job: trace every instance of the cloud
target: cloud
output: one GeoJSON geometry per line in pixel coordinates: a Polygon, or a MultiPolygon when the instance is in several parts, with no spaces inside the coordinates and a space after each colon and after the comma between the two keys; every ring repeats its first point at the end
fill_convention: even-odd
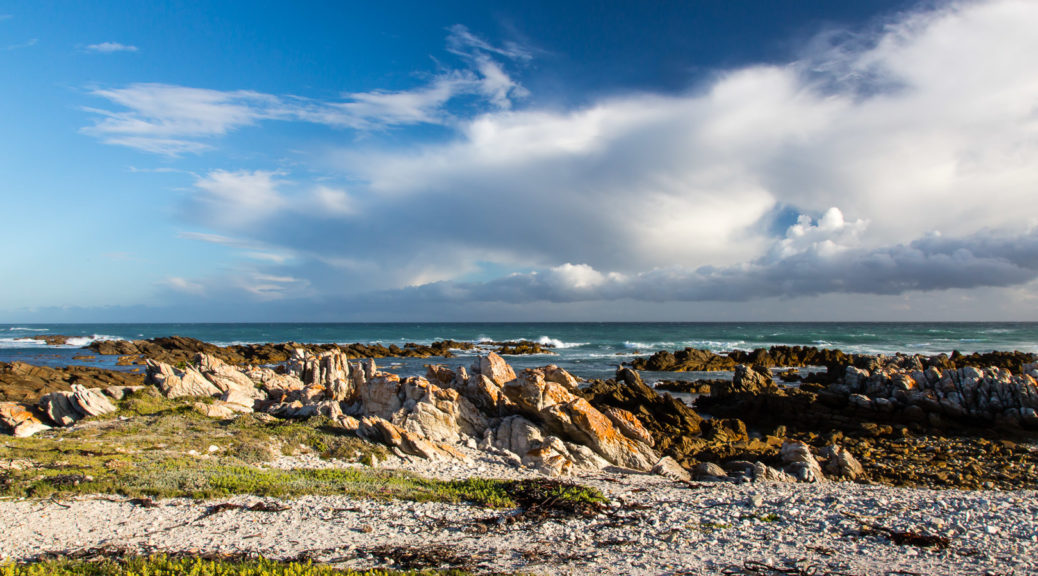
{"type": "Polygon", "coordinates": [[[984,233],[957,239],[946,239],[935,235],[906,244],[873,249],[848,249],[836,254],[818,245],[775,259],[763,259],[746,264],[723,267],[704,267],[693,270],[681,268],[660,269],[631,275],[616,273],[604,274],[586,265],[565,264],[541,271],[511,275],[484,283],[440,282],[384,293],[379,298],[384,302],[390,299],[453,302],[561,302],[633,300],[660,302],[705,301],[742,302],[767,298],[793,298],[836,293],[892,295],[913,291],[946,290],[955,288],[1006,287],[1038,280],[1038,230],[1021,236],[984,233]]]}
{"type": "MultiPolygon", "coordinates": [[[[411,90],[357,92],[345,94],[341,101],[324,101],[289,95],[275,95],[246,90],[224,91],[155,83],[139,83],[117,88],[97,88],[90,93],[115,105],[118,109],[89,108],[85,110],[101,117],[81,131],[108,144],[125,146],[152,153],[173,156],[200,153],[213,148],[212,140],[235,130],[267,121],[306,122],[353,130],[374,130],[422,124],[445,124],[452,119],[447,105],[461,96],[477,95],[492,108],[508,109],[513,98],[522,98],[527,92],[505,72],[504,65],[494,57],[522,59],[524,55],[515,45],[498,50],[461,27],[454,27],[448,40],[452,51],[461,57],[467,67],[443,71],[428,82],[411,90]]],[[[111,43],[89,46],[93,51],[110,52],[137,48],[111,43]]]]}
{"type": "Polygon", "coordinates": [[[4,50],[11,51],[18,50],[35,46],[39,42],[38,38],[32,38],[26,41],[14,44],[7,45],[4,50]]]}
{"type": "Polygon", "coordinates": [[[168,277],[160,285],[179,293],[195,296],[201,296],[205,294],[205,289],[203,285],[199,283],[190,281],[181,277],[168,277]]]}
{"type": "MultiPolygon", "coordinates": [[[[1037,4],[1008,0],[944,4],[935,9],[902,14],[874,30],[825,35],[793,63],[733,68],[683,94],[626,93],[601,97],[575,110],[522,107],[521,91],[480,68],[481,61],[523,63],[531,56],[521,49],[486,47],[462,30],[452,30],[448,49],[471,64],[438,92],[433,81],[416,103],[442,99],[472,78],[488,105],[445,123],[454,137],[405,148],[388,149],[352,144],[328,153],[308,166],[350,186],[323,188],[300,173],[215,172],[200,180],[195,201],[217,198],[222,208],[200,224],[298,255],[298,260],[257,270],[308,282],[309,294],[356,297],[361,304],[390,311],[407,299],[428,304],[472,302],[740,302],[811,295],[900,295],[921,292],[1035,285],[1038,251],[1033,193],[1038,187],[1038,68],[1037,4]],[[234,193],[218,194],[200,183],[215,179],[251,181],[234,193]],[[486,270],[495,270],[494,279],[466,283],[486,270]]],[[[380,115],[426,123],[443,119],[440,104],[426,107],[372,91],[380,115]]],[[[246,99],[244,119],[219,125],[224,131],[269,117],[301,117],[300,103],[277,97],[268,105],[246,99]]],[[[366,118],[376,113],[309,104],[307,114],[343,114],[342,118],[366,118]]]]}
{"type": "Polygon", "coordinates": [[[138,47],[131,45],[126,45],[114,42],[103,42],[103,43],[88,45],[86,48],[87,51],[99,53],[134,52],[138,52],[138,47]]]}

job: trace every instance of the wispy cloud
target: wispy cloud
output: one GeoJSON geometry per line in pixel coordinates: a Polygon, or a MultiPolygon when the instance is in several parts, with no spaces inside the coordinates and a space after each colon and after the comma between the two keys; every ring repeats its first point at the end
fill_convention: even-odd
{"type": "Polygon", "coordinates": [[[451,51],[461,56],[467,68],[443,71],[426,84],[407,91],[375,91],[347,93],[341,101],[322,101],[295,96],[265,94],[248,90],[222,91],[154,83],[140,83],[118,88],[97,88],[90,93],[120,107],[115,110],[96,108],[85,109],[101,118],[81,131],[106,143],[131,147],[147,152],[175,156],[209,150],[213,140],[234,130],[269,120],[305,122],[358,130],[377,130],[395,126],[446,123],[452,116],[447,110],[448,103],[460,96],[478,95],[493,109],[509,109],[512,99],[524,97],[526,91],[505,72],[504,66],[494,56],[522,59],[524,54],[516,47],[496,49],[461,27],[455,27],[448,38],[451,51]]]}
{"type": "Polygon", "coordinates": [[[132,52],[136,52],[139,50],[137,46],[131,45],[127,45],[115,42],[104,42],[96,44],[88,45],[85,49],[90,52],[101,53],[132,52]]]}
{"type": "Polygon", "coordinates": [[[33,38],[26,41],[18,43],[7,45],[5,48],[5,50],[11,51],[23,49],[35,46],[38,44],[38,38],[33,38]]]}

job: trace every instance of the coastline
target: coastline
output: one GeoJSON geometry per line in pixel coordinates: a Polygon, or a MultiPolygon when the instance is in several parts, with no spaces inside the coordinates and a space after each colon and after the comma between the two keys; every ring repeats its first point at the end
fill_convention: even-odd
{"type": "MultiPolygon", "coordinates": [[[[543,367],[515,370],[489,349],[456,358],[428,355],[415,360],[438,362],[421,377],[399,377],[344,347],[304,346],[271,369],[226,363],[239,348],[193,350],[199,345],[180,339],[186,361],[175,354],[162,357],[180,367],[139,356],[139,381],[102,388],[105,369],[92,370],[94,392],[81,384],[83,369],[47,369],[71,390],[49,390],[70,401],[101,405],[91,394],[107,396],[113,412],[77,418],[4,446],[0,474],[17,491],[0,502],[0,522],[11,530],[0,556],[25,561],[42,553],[118,547],[122,554],[179,553],[253,555],[282,559],[302,557],[356,568],[398,567],[420,549],[454,553],[425,555],[427,568],[460,567],[480,572],[605,574],[752,573],[750,566],[869,573],[879,570],[955,573],[1022,570],[1038,551],[1035,497],[1037,447],[1030,421],[1007,422],[935,403],[943,418],[908,421],[895,403],[926,408],[890,386],[910,377],[920,393],[942,383],[911,375],[934,371],[950,378],[976,370],[978,391],[993,377],[1007,386],[1033,386],[1033,380],[1006,376],[1034,370],[1027,355],[842,357],[836,370],[808,372],[794,386],[776,383],[791,362],[786,349],[770,349],[771,367],[762,355],[734,357],[757,365],[735,364],[732,379],[718,378],[694,407],[715,415],[704,420],[691,410],[679,426],[666,420],[691,408],[646,386],[635,371],[621,367],[610,380],[582,381],[547,363],[553,358],[539,350],[529,358],[543,367]],[[241,449],[215,436],[207,449],[206,437],[229,425],[246,434],[271,434],[287,425],[308,430],[307,445],[280,444],[283,457],[262,456],[248,464],[255,470],[369,470],[450,481],[561,479],[600,491],[610,504],[593,514],[540,521],[478,522],[518,514],[464,501],[426,502],[300,491],[287,496],[232,491],[225,497],[200,501],[163,497],[147,508],[129,496],[88,490],[102,481],[92,471],[32,462],[34,441],[69,447],[134,426],[174,425],[194,421],[202,437],[158,444],[181,466],[218,466],[241,449]],[[330,438],[384,446],[378,457],[319,454],[330,438]],[[214,506],[258,503],[287,510],[267,513],[238,510],[207,514],[214,506]],[[63,501],[42,500],[31,492],[44,484],[63,501]],[[927,545],[899,543],[897,534],[922,536],[927,545]],[[190,381],[213,391],[172,392],[190,381]],[[977,369],[962,357],[1007,365],[977,369]],[[479,406],[482,416],[464,415],[466,402],[479,406]],[[75,476],[84,489],[58,483],[75,476]],[[475,417],[484,428],[470,430],[475,417]]],[[[26,409],[56,419],[53,401],[26,409]]],[[[88,465],[105,475],[111,459],[88,465]]],[[[124,352],[126,345],[106,343],[95,347],[124,352]]]]}

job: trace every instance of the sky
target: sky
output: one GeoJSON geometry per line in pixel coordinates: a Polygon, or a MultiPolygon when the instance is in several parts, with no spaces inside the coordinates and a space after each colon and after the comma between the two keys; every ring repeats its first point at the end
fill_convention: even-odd
{"type": "Polygon", "coordinates": [[[0,242],[5,248],[0,284],[0,320],[11,322],[305,321],[459,321],[1038,320],[1038,3],[1028,0],[926,1],[473,2],[0,2],[0,242]]]}

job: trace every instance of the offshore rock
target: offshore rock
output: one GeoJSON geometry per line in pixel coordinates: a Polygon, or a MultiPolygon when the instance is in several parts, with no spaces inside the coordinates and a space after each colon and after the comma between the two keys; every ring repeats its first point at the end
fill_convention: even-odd
{"type": "Polygon", "coordinates": [[[675,352],[663,351],[657,352],[647,359],[638,358],[631,362],[631,366],[636,370],[663,371],[715,371],[730,370],[734,368],[735,362],[730,358],[718,355],[708,350],[687,348],[675,352]]]}

